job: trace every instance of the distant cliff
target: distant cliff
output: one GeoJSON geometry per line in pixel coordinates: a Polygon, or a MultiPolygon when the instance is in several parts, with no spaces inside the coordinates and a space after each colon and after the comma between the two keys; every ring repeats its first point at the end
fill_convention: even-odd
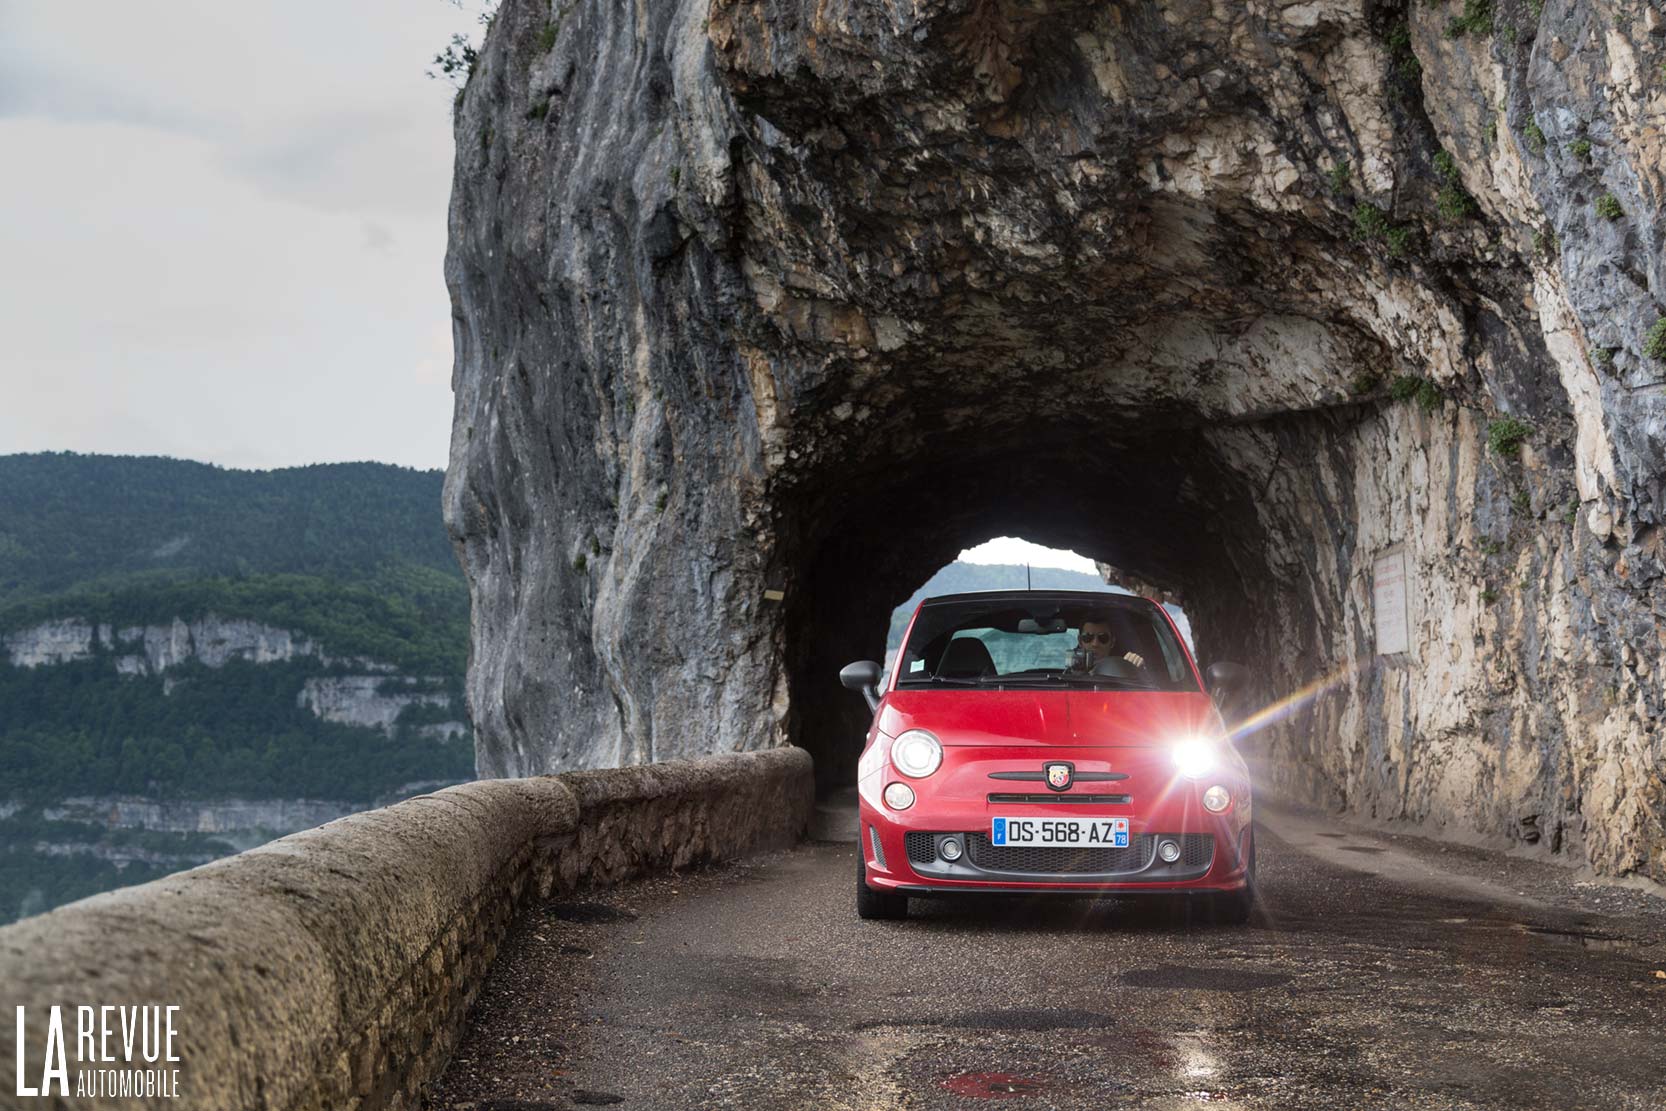
{"type": "Polygon", "coordinates": [[[368,806],[473,775],[472,733],[462,688],[468,633],[468,597],[439,522],[440,475],[371,464],[241,473],[173,460],[50,455],[0,457],[0,892],[0,919],[196,864],[368,806]]]}

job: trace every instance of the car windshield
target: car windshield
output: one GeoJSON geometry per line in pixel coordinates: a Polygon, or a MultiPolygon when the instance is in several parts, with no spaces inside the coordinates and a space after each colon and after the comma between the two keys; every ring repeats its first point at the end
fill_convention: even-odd
{"type": "Polygon", "coordinates": [[[913,686],[1066,689],[1079,686],[1176,691],[1197,691],[1196,678],[1166,616],[1154,602],[1112,594],[1092,601],[1032,596],[994,595],[986,599],[961,599],[923,604],[904,647],[898,686],[913,686]]]}

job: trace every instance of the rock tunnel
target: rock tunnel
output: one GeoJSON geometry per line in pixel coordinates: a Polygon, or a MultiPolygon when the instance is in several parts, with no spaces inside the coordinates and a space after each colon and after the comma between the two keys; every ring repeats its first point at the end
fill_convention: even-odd
{"type": "Polygon", "coordinates": [[[888,611],[962,548],[1002,532],[1082,552],[1134,585],[1181,600],[1197,623],[1199,656],[1248,664],[1258,704],[1289,706],[1251,738],[1270,786],[1317,803],[1489,835],[1615,871],[1666,877],[1659,509],[1663,501],[1662,148],[1645,121],[1666,98],[1638,57],[1660,49],[1661,27],[1640,4],[1491,4],[1485,29],[1455,5],[1324,1],[1303,4],[918,2],[505,0],[456,109],[457,161],[446,272],[454,307],[456,413],[445,510],[475,601],[469,688],[482,775],[516,775],[796,743],[812,751],[823,788],[849,780],[866,723],[861,703],[835,681],[842,663],[881,654],[888,611]],[[1374,633],[1373,561],[1396,551],[1408,567],[1408,650],[1379,656],[1374,633]]]}

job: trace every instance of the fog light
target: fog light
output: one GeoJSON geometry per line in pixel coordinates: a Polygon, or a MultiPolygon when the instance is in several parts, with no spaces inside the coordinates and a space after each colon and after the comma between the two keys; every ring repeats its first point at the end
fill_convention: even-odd
{"type": "Polygon", "coordinates": [[[1213,785],[1203,794],[1203,804],[1209,811],[1217,813],[1225,810],[1230,803],[1231,797],[1227,789],[1220,785],[1213,785]]]}
{"type": "Polygon", "coordinates": [[[1181,856],[1181,846],[1173,840],[1164,840],[1159,843],[1158,854],[1165,863],[1173,863],[1181,856]]]}
{"type": "Polygon", "coordinates": [[[946,861],[953,862],[959,859],[962,854],[962,847],[956,839],[949,838],[942,841],[939,847],[939,853],[946,861]]]}
{"type": "Polygon", "coordinates": [[[915,795],[911,788],[901,782],[895,782],[888,785],[883,792],[883,799],[887,806],[894,810],[906,810],[915,803],[915,795]]]}

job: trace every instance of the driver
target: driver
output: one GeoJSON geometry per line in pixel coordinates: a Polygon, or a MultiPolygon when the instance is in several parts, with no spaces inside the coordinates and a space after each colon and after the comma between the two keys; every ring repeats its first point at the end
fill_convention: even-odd
{"type": "Polygon", "coordinates": [[[1087,651],[1087,670],[1091,672],[1100,661],[1115,654],[1135,667],[1144,667],[1144,656],[1134,651],[1116,653],[1115,635],[1109,622],[1099,617],[1091,617],[1083,622],[1079,634],[1079,645],[1087,651]]]}

